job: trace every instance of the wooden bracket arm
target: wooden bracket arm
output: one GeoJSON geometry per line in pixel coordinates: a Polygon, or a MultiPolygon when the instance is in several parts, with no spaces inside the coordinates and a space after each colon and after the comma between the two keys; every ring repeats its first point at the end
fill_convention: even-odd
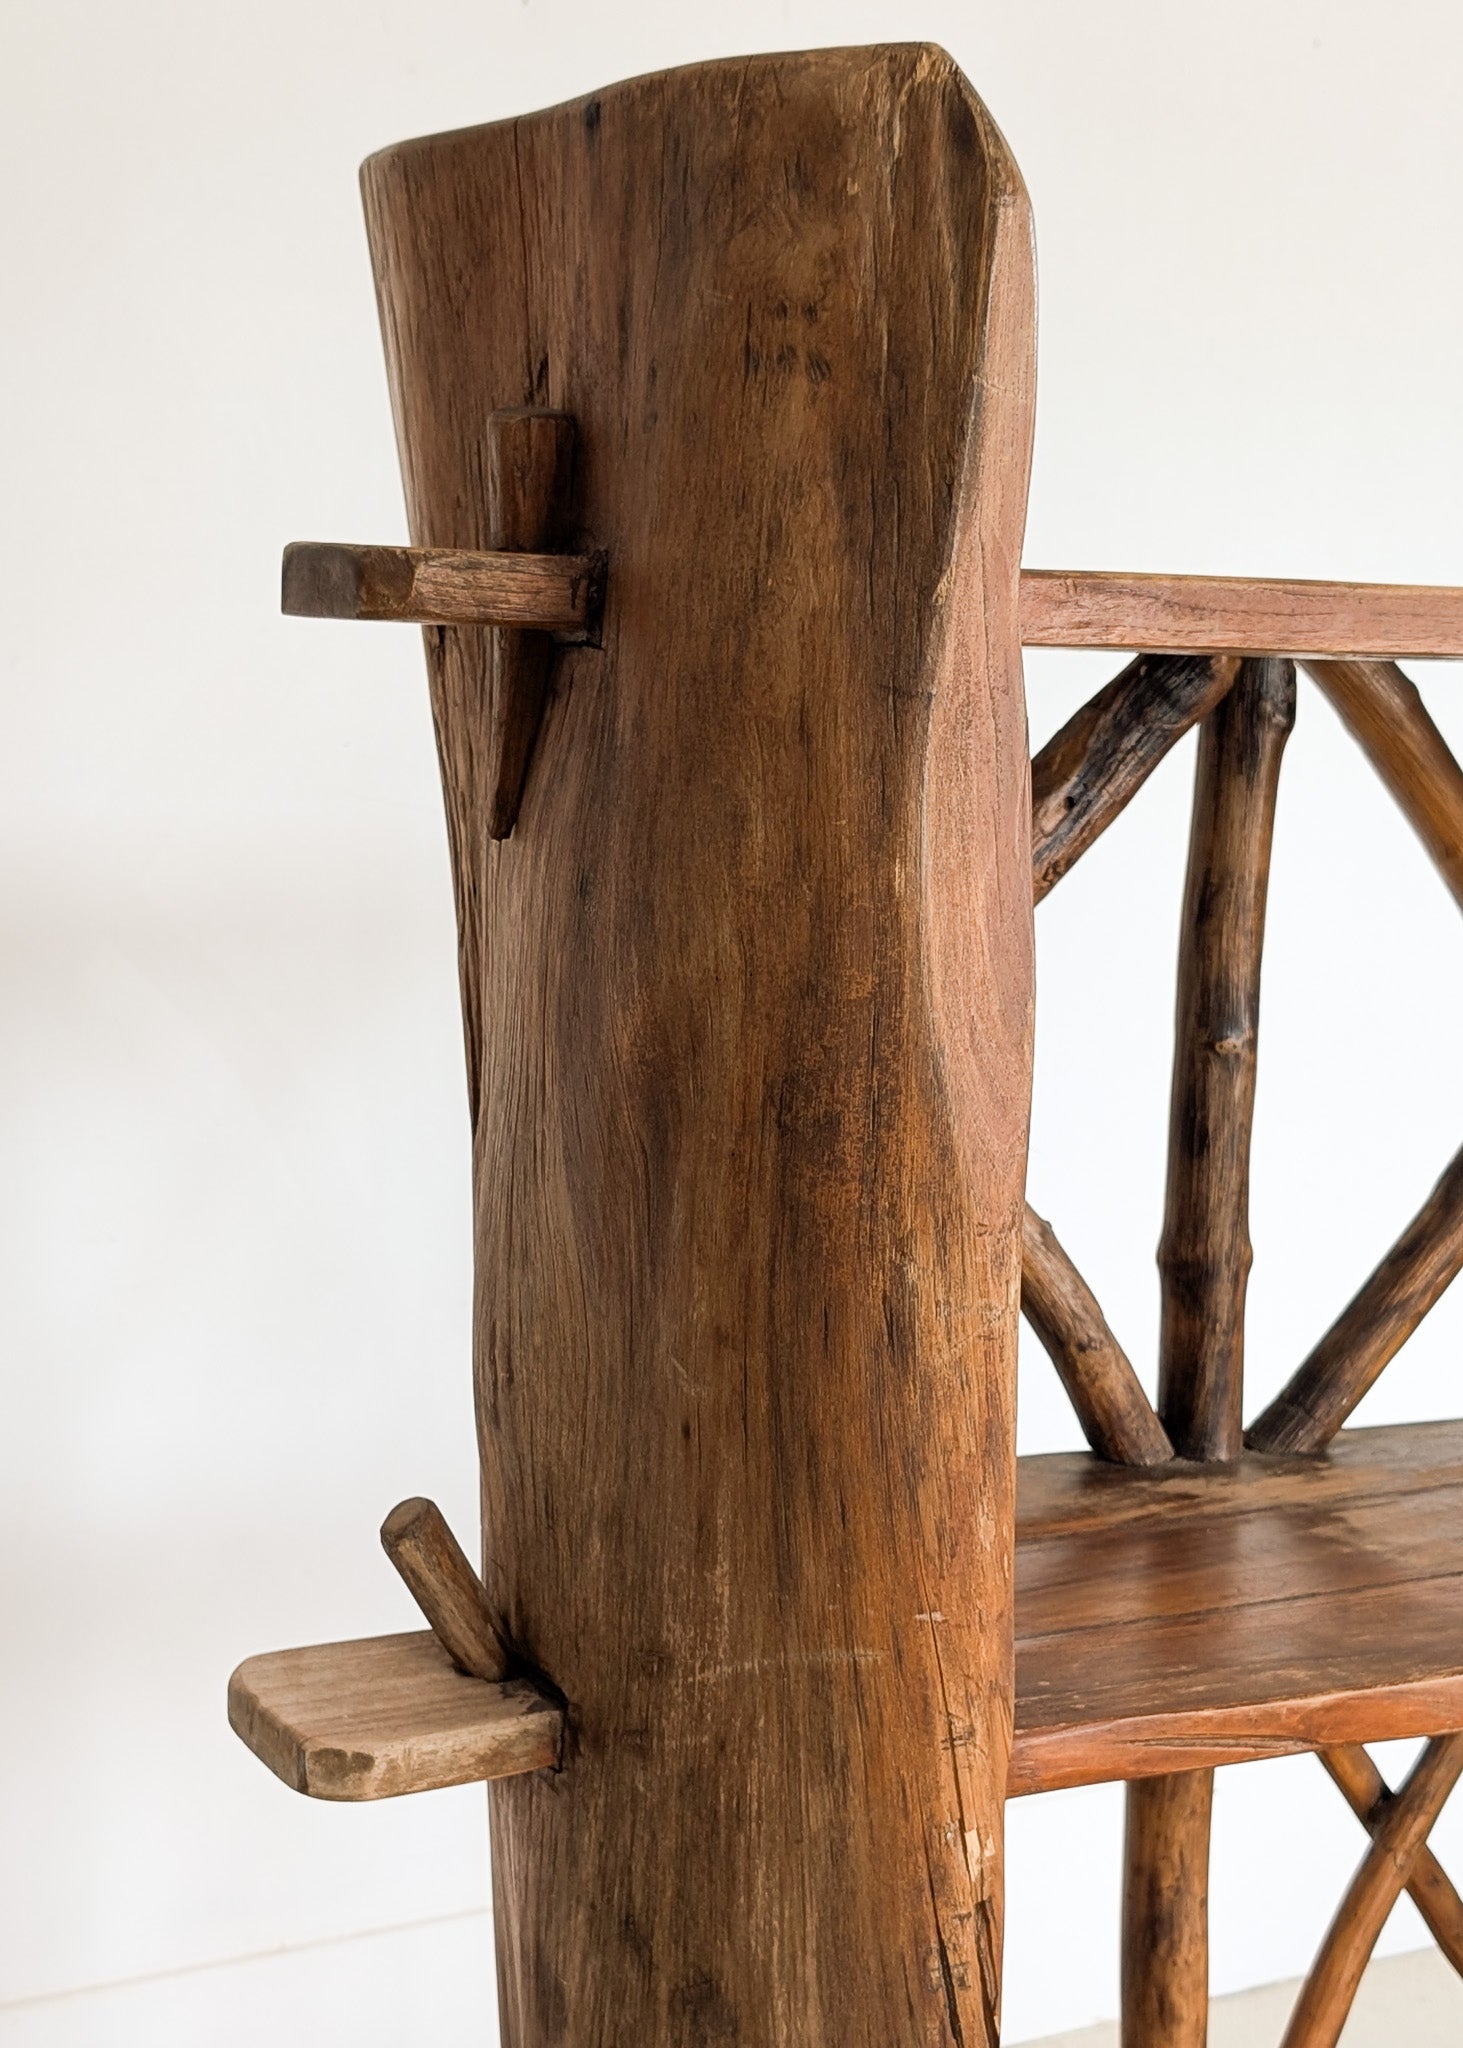
{"type": "Polygon", "coordinates": [[[603,598],[605,560],[602,554],[565,554],[362,545],[324,542],[294,542],[284,549],[282,569],[282,611],[291,616],[450,625],[496,626],[549,632],[569,642],[592,639],[603,598]]]}
{"type": "Polygon", "coordinates": [[[233,1673],[228,1692],[229,1723],[250,1750],[284,1783],[305,1795],[335,1801],[366,1801],[554,1768],[561,1763],[565,1710],[526,1678],[493,1685],[458,1672],[434,1632],[418,1632],[277,1651],[248,1659],[233,1673]]]}
{"type": "Polygon", "coordinates": [[[233,1673],[229,1689],[229,1719],[239,1737],[287,1785],[310,1796],[343,1801],[370,1800],[558,1766],[566,1726],[563,1705],[525,1675],[508,1676],[509,1654],[486,1591],[434,1503],[415,1497],[392,1509],[380,1531],[383,1547],[431,1624],[431,1631],[291,1649],[250,1658],[233,1673]]]}

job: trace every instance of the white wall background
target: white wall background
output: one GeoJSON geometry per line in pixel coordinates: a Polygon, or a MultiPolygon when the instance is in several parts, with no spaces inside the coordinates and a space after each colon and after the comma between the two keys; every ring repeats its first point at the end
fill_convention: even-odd
{"type": "MultiPolygon", "coordinates": [[[[222,1692],[231,1664],[257,1648],[413,1625],[374,1538],[387,1505],[423,1490],[472,1527],[466,1146],[448,876],[416,636],[278,618],[277,553],[291,535],[394,539],[404,532],[354,172],[364,153],[400,136],[506,115],[642,70],[753,48],[930,36],[953,50],[1002,123],[1033,189],[1043,276],[1040,411],[1028,562],[1463,582],[1461,12],[1443,0],[1236,0],[1220,10],[1145,0],[747,1],[720,14],[662,0],[255,0],[247,9],[141,0],[7,0],[0,57],[4,436],[0,885],[0,1371],[0,2002],[474,1909],[487,1897],[482,1796],[476,1789],[356,1810],[311,1805],[283,1791],[228,1734],[222,1692]]],[[[1454,907],[1325,705],[1307,687],[1281,790],[1256,1146],[1253,1387],[1266,1395],[1410,1214],[1463,1134],[1463,936],[1454,907]]],[[[1151,1359],[1174,945],[1191,752],[1185,747],[1041,913],[1041,1037],[1032,1184],[1139,1360],[1151,1359]]],[[[1214,1867],[1216,1989],[1299,1972],[1358,1849],[1358,1832],[1310,1760],[1223,1774],[1214,1867]]],[[[1007,2036],[1020,2040],[1115,2009],[1119,1795],[1108,1787],[1014,1807],[1007,2036]]],[[[1364,1420],[1455,1412],[1463,1298],[1447,1301],[1367,1405],[1364,1420]]],[[[1033,739],[1043,739],[1113,665],[1051,654],[1029,664],[1033,739]]],[[[1043,1357],[1023,1359],[1023,1448],[1078,1441],[1043,1357]]],[[[1463,676],[1421,675],[1438,720],[1463,749],[1463,676]]],[[[1385,1945],[1423,1939],[1406,1908],[1385,1945]]],[[[1439,1839],[1463,1851],[1463,1811],[1439,1839]]]]}

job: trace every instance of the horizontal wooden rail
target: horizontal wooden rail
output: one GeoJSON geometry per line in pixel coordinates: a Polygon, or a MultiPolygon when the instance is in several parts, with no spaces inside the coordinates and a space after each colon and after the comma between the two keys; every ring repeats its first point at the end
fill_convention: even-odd
{"type": "MultiPolygon", "coordinates": [[[[1463,658],[1463,588],[1023,569],[1021,576],[1020,634],[1024,645],[1202,654],[1279,653],[1323,658],[1463,658]]],[[[603,556],[298,542],[284,550],[282,607],[290,615],[446,624],[510,626],[584,637],[592,630],[603,589],[603,556]]]]}
{"type": "Polygon", "coordinates": [[[1024,645],[1123,650],[1391,658],[1463,657],[1463,588],[1144,574],[1023,570],[1021,574],[1020,633],[1024,645]]]}
{"type": "Polygon", "coordinates": [[[586,638],[595,624],[604,582],[603,556],[504,551],[490,552],[330,543],[296,542],[285,548],[282,569],[282,610],[289,615],[398,622],[515,627],[586,638]]]}

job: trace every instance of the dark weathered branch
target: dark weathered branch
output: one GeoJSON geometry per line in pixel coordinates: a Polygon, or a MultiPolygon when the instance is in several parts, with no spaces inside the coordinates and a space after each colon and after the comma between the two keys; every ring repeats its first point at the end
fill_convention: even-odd
{"type": "Polygon", "coordinates": [[[1024,1216],[1022,1252],[1022,1311],[1053,1361],[1091,1449],[1104,1459],[1132,1465],[1151,1465],[1171,1461],[1173,1452],[1167,1436],[1128,1359],[1112,1333],[1094,1296],[1049,1227],[1028,1204],[1024,1216]]]}
{"type": "Polygon", "coordinates": [[[1260,972],[1278,773],[1295,712],[1295,669],[1287,660],[1246,661],[1234,686],[1202,729],[1181,936],[1165,1218],[1158,1257],[1162,1281],[1159,1410],[1177,1453],[1192,1458],[1230,1458],[1242,1451],[1244,1307],[1251,1252],[1248,1231],[1249,1154],[1256,1068],[1260,972]]]}
{"type": "Polygon", "coordinates": [[[1207,715],[1232,684],[1240,663],[1235,658],[1144,654],[1094,696],[1034,757],[1032,764],[1034,894],[1039,902],[1125,807],[1163,757],[1193,724],[1207,715]]]}
{"type": "Polygon", "coordinates": [[[1392,1908],[1409,1879],[1429,1833],[1463,1769],[1463,1734],[1450,1734],[1432,1740],[1375,1831],[1372,1843],[1334,1918],[1300,1994],[1283,2038],[1282,2048],[1335,2048],[1374,1945],[1392,1908]]]}
{"type": "Polygon", "coordinates": [[[1392,661],[1312,660],[1304,665],[1367,755],[1433,859],[1453,896],[1463,907],[1463,770],[1429,715],[1415,686],[1392,661]]]}
{"type": "Polygon", "coordinates": [[[1269,1452],[1315,1452],[1325,1446],[1463,1267],[1463,1153],[1462,1149],[1450,1163],[1421,1210],[1286,1385],[1250,1428],[1247,1439],[1253,1449],[1269,1452]]]}
{"type": "MultiPolygon", "coordinates": [[[[1424,1921],[1446,1959],[1463,1975],[1463,1901],[1432,1851],[1425,1845],[1418,1853],[1407,1888],[1424,1921]]],[[[1370,1834],[1375,1836],[1387,1814],[1395,1807],[1398,1795],[1389,1790],[1367,1749],[1358,1743],[1318,1751],[1319,1760],[1370,1834]]]]}

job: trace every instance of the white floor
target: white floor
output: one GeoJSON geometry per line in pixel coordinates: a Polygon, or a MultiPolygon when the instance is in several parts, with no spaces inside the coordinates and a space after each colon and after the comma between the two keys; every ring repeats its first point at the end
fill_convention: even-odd
{"type": "MultiPolygon", "coordinates": [[[[495,2038],[490,1938],[486,1915],[471,1913],[409,1927],[0,2008],[0,2048],[252,2048],[267,2040],[286,2048],[309,2041],[313,2048],[397,2048],[403,2042],[432,2044],[432,2048],[492,2048],[495,2038]]],[[[1454,2048],[1463,2036],[1463,1986],[1433,1949],[1382,1960],[1368,1972],[1342,2048],[1454,2048]]],[[[1283,1983],[1215,2001],[1209,2048],[1276,2048],[1297,1986],[1283,1983]]],[[[1117,2025],[1110,2023],[1033,2044],[1029,2048],[1117,2048],[1117,2025]]]]}
{"type": "MultiPolygon", "coordinates": [[[[1375,1962],[1367,1973],[1342,2038],[1342,2048],[1456,2048],[1463,2035],[1463,1985],[1434,1949],[1429,1948],[1375,1962]]],[[[1290,1981],[1215,2000],[1211,2008],[1209,2048],[1277,2048],[1298,1984],[1290,1981]]],[[[1051,2038],[1029,2048],[1118,2048],[1118,2025],[1112,2022],[1051,2038]]]]}

